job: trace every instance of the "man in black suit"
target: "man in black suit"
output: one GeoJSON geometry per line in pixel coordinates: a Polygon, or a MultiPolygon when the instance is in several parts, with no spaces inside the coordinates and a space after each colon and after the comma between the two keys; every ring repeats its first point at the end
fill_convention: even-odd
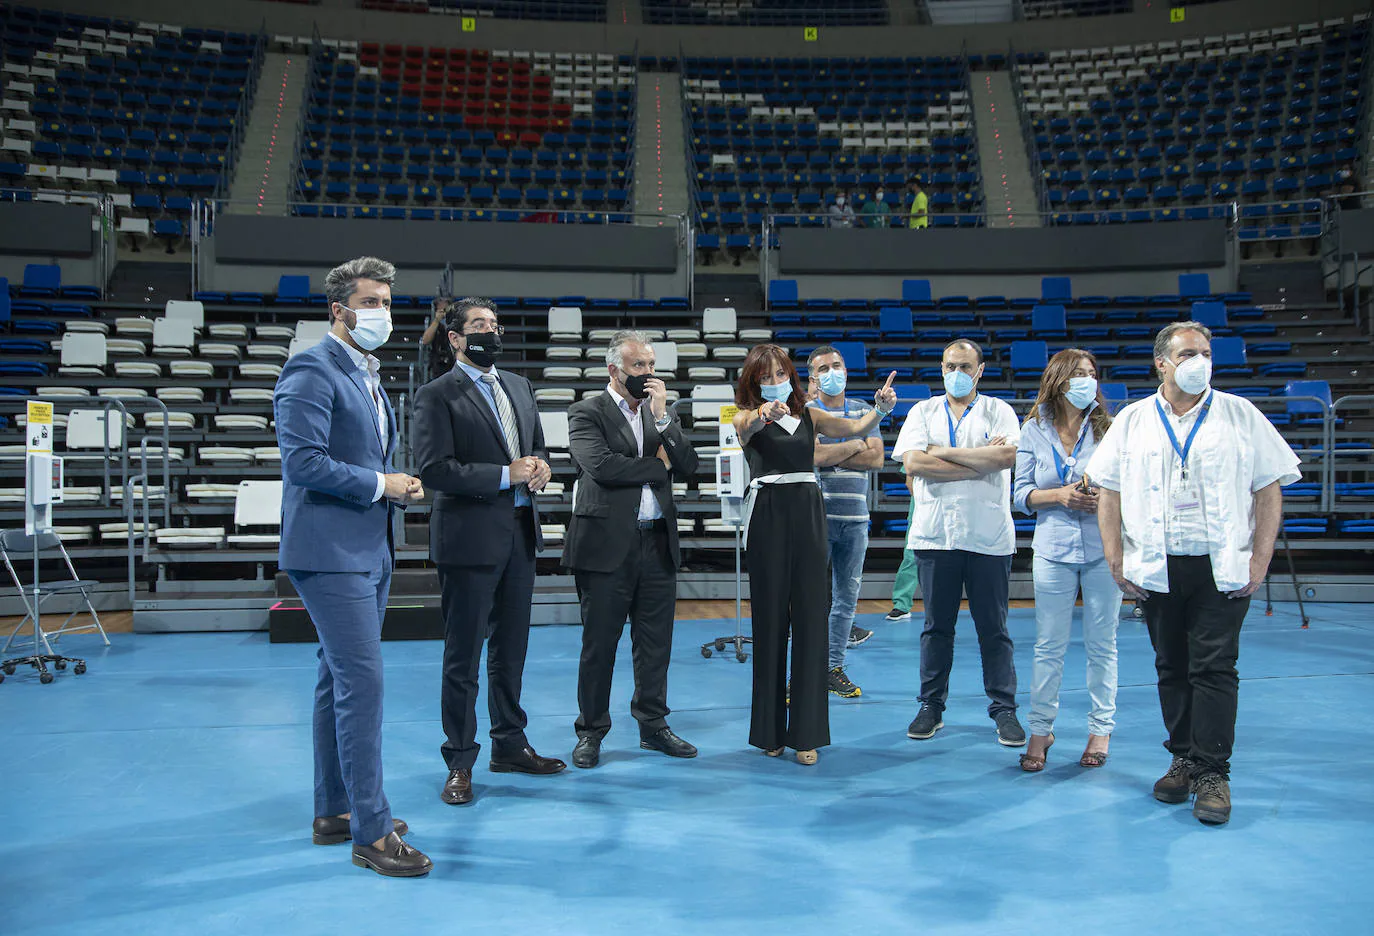
{"type": "Polygon", "coordinates": [[[572,755],[574,766],[587,769],[598,765],[601,741],[610,727],[609,699],[616,650],[627,616],[630,620],[635,691],[630,710],[639,723],[641,747],[676,757],[695,757],[698,750],[675,735],[666,723],[666,691],[675,609],[679,543],[671,481],[688,479],[697,470],[698,458],[667,409],[665,383],[652,375],[656,358],[649,338],[638,331],[618,331],[605,353],[610,380],[605,393],[579,401],[569,409],[570,451],[579,473],[562,563],[574,571],[584,629],[578,686],[579,716],[574,726],[579,739],[572,755]]]}
{"type": "Polygon", "coordinates": [[[414,452],[423,482],[435,495],[431,516],[431,558],[438,566],[445,626],[441,711],[446,740],[440,749],[450,771],[440,798],[453,806],[472,802],[472,769],[478,754],[475,707],[483,639],[487,639],[488,702],[492,745],[490,767],[494,772],[557,773],[565,768],[563,761],[538,756],[523,733],[528,720],[519,703],[527,647],[536,553],[543,545],[535,496],[551,478],[546,449],[532,389],[524,377],[495,369],[503,332],[492,299],[466,298],[454,303],[447,320],[447,336],[458,358],[453,369],[417,391],[414,409],[414,452]]]}

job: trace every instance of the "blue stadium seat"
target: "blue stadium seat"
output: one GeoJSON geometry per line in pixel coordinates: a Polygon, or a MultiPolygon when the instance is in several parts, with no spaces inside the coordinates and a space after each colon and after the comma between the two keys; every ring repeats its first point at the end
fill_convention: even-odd
{"type": "Polygon", "coordinates": [[[310,279],[308,275],[282,275],[279,280],[275,303],[279,305],[304,305],[309,302],[310,286],[310,279]]]}
{"type": "Polygon", "coordinates": [[[1065,308],[1061,305],[1041,305],[1033,308],[1031,315],[1031,333],[1039,338],[1047,338],[1068,339],[1065,308]]]}
{"type": "Polygon", "coordinates": [[[937,305],[932,301],[930,284],[928,280],[904,279],[902,283],[902,301],[910,309],[934,309],[937,305]]]}
{"type": "Polygon", "coordinates": [[[1252,376],[1254,372],[1247,362],[1247,354],[1244,339],[1237,337],[1222,337],[1214,339],[1211,343],[1213,370],[1214,375],[1246,377],[1252,376]]]}
{"type": "Polygon", "coordinates": [[[1043,372],[1048,362],[1048,347],[1046,341],[1036,340],[1012,342],[1009,349],[1009,365],[1014,377],[1025,377],[1032,376],[1038,379],[1043,372]]]}
{"type": "Polygon", "coordinates": [[[22,284],[18,292],[19,297],[58,297],[61,289],[61,273],[60,266],[56,264],[27,264],[24,269],[22,284]]]}
{"type": "Polygon", "coordinates": [[[800,308],[797,280],[792,279],[769,280],[768,289],[768,304],[770,309],[793,310],[800,308]]]}
{"type": "Polygon", "coordinates": [[[1226,307],[1225,303],[1218,301],[1194,301],[1191,308],[1191,319],[1210,328],[1214,336],[1224,336],[1230,333],[1226,307]]]}

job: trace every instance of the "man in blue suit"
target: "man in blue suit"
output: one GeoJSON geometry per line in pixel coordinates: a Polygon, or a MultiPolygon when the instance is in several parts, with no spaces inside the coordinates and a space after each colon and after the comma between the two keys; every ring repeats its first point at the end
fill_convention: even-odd
{"type": "Polygon", "coordinates": [[[381,632],[393,566],[392,511],[424,496],[419,479],[391,470],[397,439],[395,414],[381,386],[379,360],[371,354],[390,337],[393,264],[367,256],[336,267],[324,279],[332,330],[319,344],[292,357],[284,367],[275,391],[274,410],[282,461],[283,493],[279,565],[288,575],[318,631],[320,665],[314,705],[315,811],[312,840],[319,845],[353,840],[352,862],[387,876],[410,877],[429,873],[431,860],[402,840],[406,823],[393,819],[382,786],[381,738],[383,687],[381,632]]]}

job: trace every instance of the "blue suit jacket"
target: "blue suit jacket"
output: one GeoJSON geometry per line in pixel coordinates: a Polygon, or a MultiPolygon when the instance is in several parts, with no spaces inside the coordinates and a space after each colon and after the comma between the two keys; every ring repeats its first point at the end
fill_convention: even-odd
{"type": "Polygon", "coordinates": [[[363,378],[346,351],[334,338],[326,336],[319,344],[288,359],[275,388],[274,411],[283,475],[282,524],[278,566],[284,570],[327,572],[367,572],[383,567],[394,551],[390,523],[393,506],[385,497],[374,503],[378,472],[390,474],[397,440],[395,413],[383,392],[388,414],[388,439],[381,440],[375,406],[363,378]]]}

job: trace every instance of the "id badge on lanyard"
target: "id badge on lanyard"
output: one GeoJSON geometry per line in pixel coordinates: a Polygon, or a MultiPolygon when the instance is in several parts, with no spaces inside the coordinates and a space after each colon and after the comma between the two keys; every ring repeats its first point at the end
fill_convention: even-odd
{"type": "Polygon", "coordinates": [[[1203,403],[1196,420],[1184,443],[1180,445],[1172,426],[1158,401],[1155,401],[1155,407],[1174,452],[1178,455],[1180,468],[1171,485],[1171,511],[1177,515],[1201,508],[1201,497],[1200,480],[1195,472],[1190,479],[1188,458],[1195,439],[1209,412],[1214,392],[1213,390],[1203,403]]]}

